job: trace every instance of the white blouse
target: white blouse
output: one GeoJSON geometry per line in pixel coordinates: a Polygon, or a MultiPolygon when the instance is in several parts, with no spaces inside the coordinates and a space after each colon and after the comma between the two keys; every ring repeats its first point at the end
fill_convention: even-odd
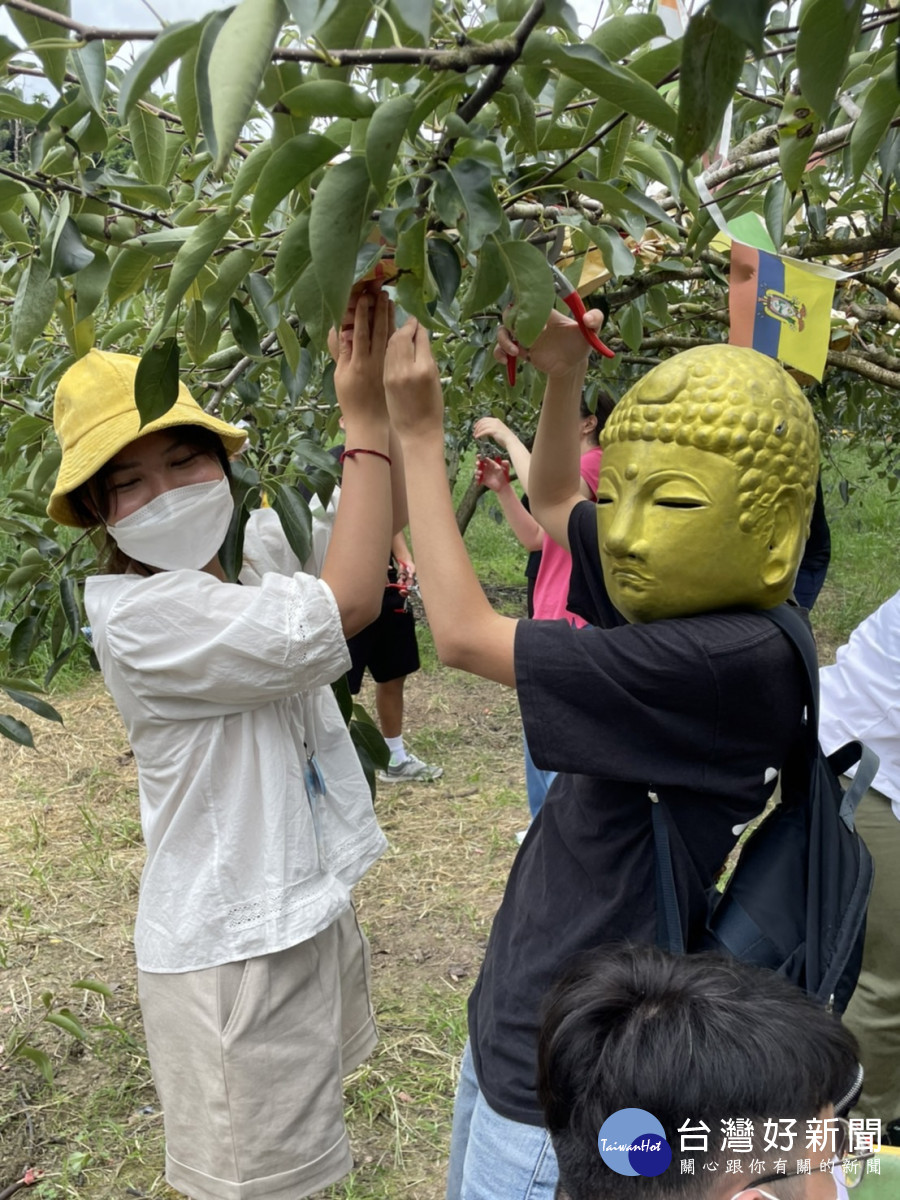
{"type": "MultiPolygon", "coordinates": [[[[387,847],[376,821],[366,780],[329,684],[348,668],[350,661],[334,596],[326,583],[300,569],[272,509],[253,512],[246,528],[242,585],[222,583],[201,570],[166,571],[146,578],[134,574],[97,576],[86,581],[85,600],[95,652],[128,734],[138,768],[141,815],[147,858],[142,876],[135,935],[138,968],[148,972],[183,972],[278,951],[308,938],[332,923],[350,904],[350,888],[387,847]],[[310,755],[314,755],[325,784],[325,796],[308,795],[305,779],[310,755]]],[[[318,569],[327,542],[328,517],[316,521],[313,558],[304,567],[318,569]]]]}
{"type": "Polygon", "coordinates": [[[838,649],[835,664],[820,669],[820,741],[826,753],[830,753],[849,740],[860,739],[879,757],[881,763],[872,785],[891,800],[894,813],[900,820],[900,595],[899,591],[884,603],[851,633],[848,643],[838,649]]]}

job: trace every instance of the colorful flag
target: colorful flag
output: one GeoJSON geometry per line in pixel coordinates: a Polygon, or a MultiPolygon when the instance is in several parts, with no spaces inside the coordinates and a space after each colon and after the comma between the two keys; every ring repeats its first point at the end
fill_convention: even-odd
{"type": "Polygon", "coordinates": [[[734,241],[732,245],[729,300],[731,344],[750,347],[790,365],[817,379],[822,380],[830,341],[831,313],[835,281],[832,274],[823,274],[808,264],[773,254],[734,241]]]}

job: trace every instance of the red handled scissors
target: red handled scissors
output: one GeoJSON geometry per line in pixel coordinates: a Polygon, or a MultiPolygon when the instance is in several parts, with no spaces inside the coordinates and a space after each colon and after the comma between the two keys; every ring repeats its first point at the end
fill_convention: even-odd
{"type": "MultiPolygon", "coordinates": [[[[580,329],[582,334],[594,350],[608,358],[614,358],[616,353],[604,344],[593,330],[585,324],[586,307],[576,288],[556,265],[549,264],[553,279],[554,288],[559,299],[565,303],[580,329]]],[[[516,381],[517,361],[515,356],[507,354],[507,377],[510,387],[514,386],[516,381]]]]}

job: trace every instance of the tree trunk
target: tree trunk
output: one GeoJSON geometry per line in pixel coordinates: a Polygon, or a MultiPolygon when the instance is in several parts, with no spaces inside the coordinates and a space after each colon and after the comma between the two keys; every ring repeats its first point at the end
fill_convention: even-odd
{"type": "Polygon", "coordinates": [[[484,485],[476,482],[473,478],[461,500],[456,512],[457,524],[460,534],[464,536],[468,525],[474,514],[476,505],[480,496],[487,490],[484,485]]]}

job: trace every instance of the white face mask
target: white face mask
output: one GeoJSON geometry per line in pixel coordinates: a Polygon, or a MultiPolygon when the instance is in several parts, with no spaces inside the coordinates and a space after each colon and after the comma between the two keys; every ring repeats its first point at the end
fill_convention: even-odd
{"type": "Polygon", "coordinates": [[[161,493],[114,525],[107,525],[107,530],[124,554],[136,561],[153,567],[169,570],[185,568],[201,569],[211,562],[224,541],[234,509],[229,482],[225,477],[219,480],[196,483],[161,493]]]}
{"type": "MultiPolygon", "coordinates": [[[[849,1194],[847,1186],[844,1180],[843,1173],[840,1167],[836,1166],[832,1168],[832,1177],[835,1190],[835,1200],[849,1200],[849,1194]]],[[[768,1191],[761,1188],[755,1188],[758,1192],[769,1200],[779,1200],[768,1191]]],[[[739,1200],[740,1195],[734,1199],[739,1200]]],[[[751,1187],[748,1191],[755,1190],[751,1187]]]]}

